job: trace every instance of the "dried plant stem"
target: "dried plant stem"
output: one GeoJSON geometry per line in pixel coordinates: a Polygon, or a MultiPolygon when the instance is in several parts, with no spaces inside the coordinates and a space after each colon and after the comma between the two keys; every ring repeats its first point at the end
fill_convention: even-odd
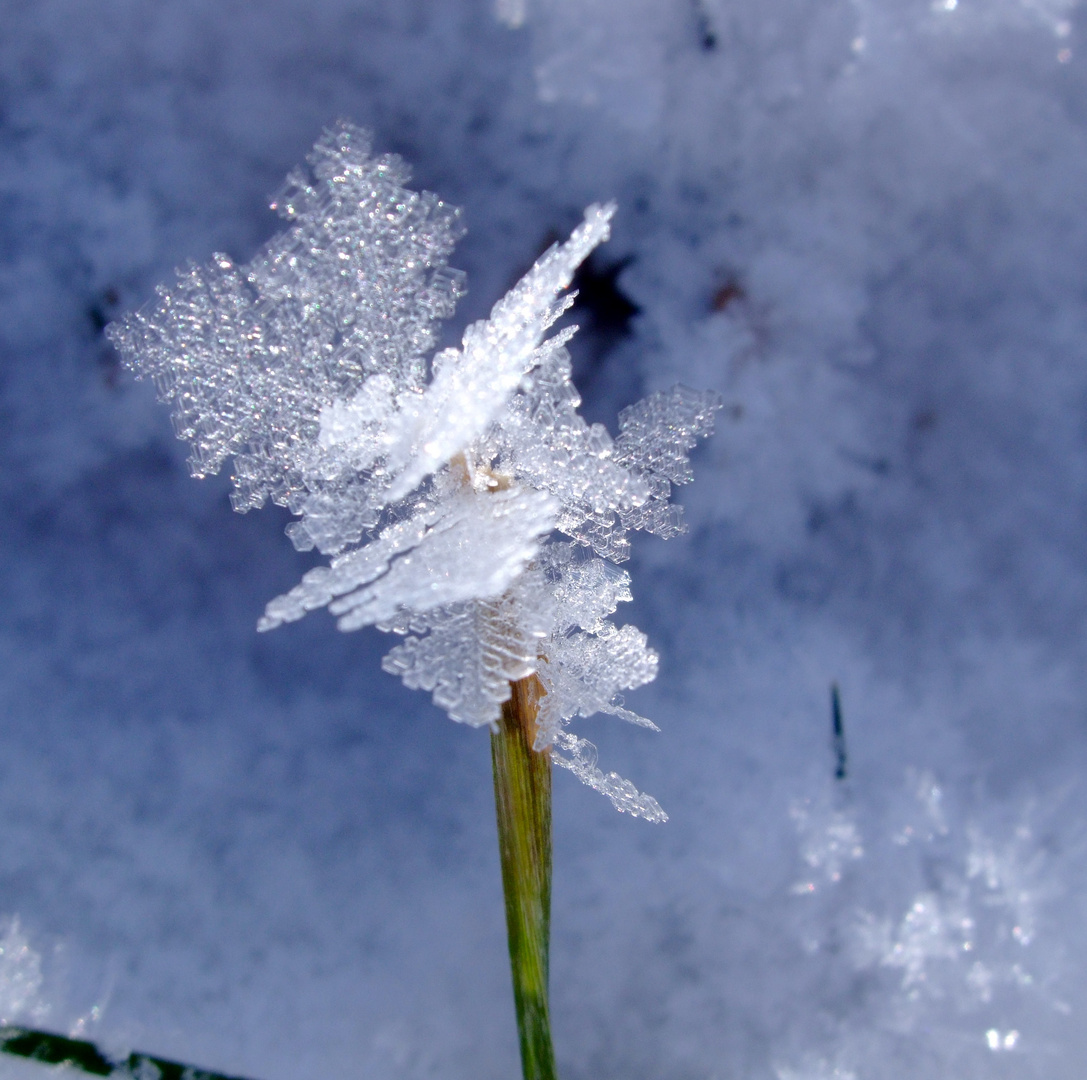
{"type": "Polygon", "coordinates": [[[499,841],[515,1005],[517,1017],[524,1080],[556,1080],[556,1069],[551,1037],[548,997],[549,939],[552,852],[551,841],[551,765],[549,753],[533,751],[538,701],[545,691],[534,675],[512,684],[512,696],[504,706],[498,729],[492,736],[492,753],[499,841]]]}

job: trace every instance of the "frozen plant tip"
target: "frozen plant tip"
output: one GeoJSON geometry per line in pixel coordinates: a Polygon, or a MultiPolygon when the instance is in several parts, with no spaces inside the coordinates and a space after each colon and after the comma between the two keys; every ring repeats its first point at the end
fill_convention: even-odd
{"type": "Polygon", "coordinates": [[[545,336],[574,300],[567,290],[579,265],[608,235],[614,205],[591,205],[567,242],[550,248],[484,319],[468,326],[459,349],[444,349],[427,362],[437,321],[452,314],[463,276],[445,265],[459,232],[459,212],[430,194],[407,191],[408,170],[396,156],[372,157],[366,134],[343,122],[324,134],[309,157],[310,171],[294,171],[272,205],[292,224],[243,267],[218,254],[207,267],[189,266],[151,309],[109,329],[111,339],[135,373],[153,377],[161,397],[173,404],[177,433],[192,444],[192,473],[205,477],[234,456],[234,507],[243,512],[272,499],[297,515],[287,531],[299,550],[317,549],[332,558],[268,605],[257,629],[267,631],[326,606],[344,631],[371,625],[404,637],[382,664],[410,687],[427,689],[455,721],[490,727],[499,839],[515,1002],[525,1080],[555,1080],[548,1000],[552,760],[610,798],[618,809],[656,822],[667,818],[656,800],[596,765],[596,748],[566,729],[572,717],[604,712],[653,728],[622,704],[621,692],[653,680],[658,660],[640,631],[609,620],[621,601],[630,600],[629,576],[615,565],[627,557],[632,528],[669,536],[682,530],[679,508],[670,504],[671,485],[691,480],[687,453],[711,428],[718,397],[678,387],[622,410],[617,438],[580,418],[566,343],[576,328],[545,336]]]}
{"type": "Polygon", "coordinates": [[[691,480],[687,452],[711,430],[718,396],[680,387],[653,395],[620,413],[617,438],[580,418],[566,345],[575,328],[545,336],[574,300],[567,289],[580,262],[607,237],[614,205],[591,205],[569,240],[548,250],[484,319],[467,327],[460,349],[444,349],[428,361],[438,321],[451,315],[464,278],[445,263],[461,231],[458,212],[430,194],[407,190],[408,169],[395,155],[372,156],[367,135],[342,122],[325,133],[308,158],[310,169],[293,171],[272,205],[290,224],[243,267],[223,255],[179,271],[176,285],[158,288],[158,303],[109,328],[110,338],[136,375],[150,376],[173,409],[177,434],[190,442],[192,473],[206,477],[234,457],[234,507],[243,512],[272,499],[298,516],[287,531],[299,550],[317,549],[332,558],[268,605],[258,629],[269,630],[326,606],[344,631],[372,625],[404,637],[382,664],[412,688],[424,688],[454,720],[496,730],[513,684],[534,676],[540,692],[532,746],[611,799],[616,808],[655,822],[666,818],[657,802],[620,777],[597,768],[595,747],[566,729],[573,717],[605,712],[646,727],[654,725],[623,707],[621,693],[654,679],[658,660],[640,631],[610,621],[619,602],[630,599],[629,576],[615,565],[628,556],[628,532],[637,528],[666,537],[682,531],[680,509],[670,503],[671,486],[691,480]]]}

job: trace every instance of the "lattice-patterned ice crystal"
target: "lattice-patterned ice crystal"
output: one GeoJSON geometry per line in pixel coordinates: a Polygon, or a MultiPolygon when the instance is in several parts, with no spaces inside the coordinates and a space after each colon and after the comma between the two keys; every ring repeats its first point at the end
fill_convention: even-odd
{"type": "Polygon", "coordinates": [[[593,743],[565,731],[558,731],[555,736],[552,760],[570,770],[581,782],[609,798],[618,810],[657,823],[665,822],[669,817],[652,796],[641,792],[629,781],[614,772],[604,773],[597,765],[597,748],[593,743]]]}
{"type": "Polygon", "coordinates": [[[628,557],[630,529],[673,535],[683,528],[670,488],[691,480],[688,452],[712,427],[718,396],[679,388],[653,395],[620,414],[618,438],[582,419],[565,344],[576,328],[545,336],[574,300],[566,291],[580,262],[607,237],[614,206],[590,206],[569,240],[548,250],[489,314],[467,328],[460,346],[427,359],[436,320],[448,316],[463,286],[445,262],[459,231],[457,212],[429,194],[406,190],[407,169],[396,157],[371,157],[368,136],[343,122],[325,134],[309,157],[310,172],[293,172],[273,205],[292,224],[244,268],[219,255],[206,267],[189,266],[151,308],[109,331],[126,362],[173,404],[178,436],[191,441],[193,473],[206,476],[234,455],[235,508],[246,511],[270,496],[299,516],[287,529],[294,545],[334,556],[268,605],[258,629],[269,630],[326,606],[344,631],[370,625],[405,636],[383,663],[409,686],[428,690],[453,719],[478,726],[496,723],[513,681],[536,673],[544,687],[536,746],[625,811],[653,820],[665,820],[657,801],[597,767],[595,747],[566,730],[571,719],[601,711],[653,728],[623,704],[621,693],[654,679],[658,661],[641,631],[609,621],[619,602],[630,599],[630,578],[613,563],[628,557]],[[549,541],[553,529],[574,541],[549,541]]]}
{"type": "Polygon", "coordinates": [[[431,383],[418,402],[402,407],[395,426],[395,440],[389,454],[390,468],[396,475],[391,493],[393,498],[404,496],[431,473],[476,441],[498,417],[526,375],[559,346],[554,341],[541,348],[544,334],[574,301],[571,295],[560,295],[569,285],[578,266],[609,234],[609,221],[616,207],[592,205],[585,212],[585,218],[565,244],[552,246],[493,309],[489,319],[472,324],[464,334],[461,350],[445,350],[435,358],[431,383]]]}
{"type": "Polygon", "coordinates": [[[111,341],[140,374],[152,376],[161,396],[173,404],[176,433],[191,442],[193,474],[201,477],[217,472],[228,456],[236,455],[234,506],[242,511],[262,505],[267,495],[284,504],[304,489],[299,459],[318,433],[321,409],[357,391],[368,375],[383,374],[400,391],[422,387],[436,321],[449,316],[463,288],[461,274],[446,267],[446,259],[461,231],[457,211],[430,194],[407,191],[408,168],[392,154],[371,158],[368,136],[349,124],[339,124],[324,135],[308,158],[312,173],[295,170],[272,206],[293,223],[243,267],[219,254],[205,267],[189,265],[172,288],[159,287],[159,304],[110,328],[111,341]]]}
{"type": "Polygon", "coordinates": [[[538,549],[540,539],[552,529],[556,502],[544,493],[519,488],[480,494],[469,488],[452,490],[446,499],[423,501],[412,517],[390,525],[369,543],[308,572],[296,588],[269,603],[257,629],[269,630],[319,607],[329,607],[344,631],[395,620],[402,613],[417,615],[466,600],[497,598],[517,578],[538,549]]]}
{"type": "Polygon", "coordinates": [[[449,605],[413,618],[409,626],[415,632],[389,653],[383,662],[384,670],[400,676],[407,686],[432,691],[435,704],[445,709],[453,719],[476,726],[493,725],[510,693],[510,682],[532,675],[539,665],[539,651],[551,625],[551,607],[548,586],[537,570],[524,573],[500,598],[449,605]]]}

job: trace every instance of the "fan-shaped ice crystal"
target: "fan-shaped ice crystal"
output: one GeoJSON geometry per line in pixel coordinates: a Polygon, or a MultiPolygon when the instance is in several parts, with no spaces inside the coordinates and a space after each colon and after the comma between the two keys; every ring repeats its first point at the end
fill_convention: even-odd
{"type": "Polygon", "coordinates": [[[407,191],[408,167],[394,155],[371,158],[369,137],[343,122],[324,134],[308,158],[312,171],[294,170],[271,206],[293,224],[242,267],[220,254],[204,267],[189,265],[172,288],[159,287],[159,305],[111,328],[110,338],[122,354],[137,359],[140,372],[153,378],[162,397],[173,404],[176,433],[191,442],[193,474],[200,477],[217,472],[227,457],[235,455],[236,509],[260,507],[267,495],[286,505],[307,489],[300,472],[318,431],[322,409],[357,392],[369,375],[379,375],[399,391],[422,389],[425,379],[425,355],[432,346],[435,321],[449,316],[463,288],[460,272],[447,270],[445,261],[461,231],[457,211],[430,194],[407,191]]]}
{"type": "Polygon", "coordinates": [[[220,254],[206,267],[189,266],[152,308],[109,330],[129,366],[154,379],[161,396],[172,403],[178,436],[191,441],[193,473],[207,476],[234,455],[235,508],[248,511],[270,496],[299,516],[287,529],[296,547],[332,554],[331,564],[308,571],[298,586],[270,602],[257,628],[266,631],[326,606],[346,631],[373,624],[406,637],[383,663],[410,687],[427,689],[452,718],[473,725],[495,724],[513,681],[536,673],[544,687],[536,745],[623,810],[654,821],[666,818],[657,802],[620,777],[597,769],[595,746],[565,730],[571,718],[603,711],[651,728],[653,724],[624,707],[620,693],[654,679],[658,661],[641,632],[609,621],[619,602],[630,599],[629,577],[613,564],[627,557],[632,528],[669,536],[683,529],[678,507],[670,503],[671,486],[691,480],[688,452],[711,429],[718,396],[676,387],[622,411],[617,438],[580,418],[566,343],[576,328],[544,336],[574,300],[566,291],[580,262],[607,237],[614,205],[591,205],[567,242],[551,247],[483,320],[468,326],[459,349],[445,349],[426,364],[436,320],[451,314],[462,280],[444,264],[459,231],[458,212],[430,194],[407,191],[408,170],[395,156],[370,157],[369,138],[342,122],[324,135],[309,158],[310,172],[293,172],[272,206],[292,223],[243,268],[220,254]],[[548,542],[554,528],[575,542],[548,542]]]}
{"type": "Polygon", "coordinates": [[[510,682],[532,675],[539,665],[539,653],[551,623],[551,607],[545,582],[537,571],[528,571],[501,597],[442,606],[413,619],[409,625],[414,633],[389,653],[382,665],[388,672],[399,675],[408,687],[432,690],[435,703],[446,710],[453,719],[477,726],[493,723],[510,694],[510,682]]]}

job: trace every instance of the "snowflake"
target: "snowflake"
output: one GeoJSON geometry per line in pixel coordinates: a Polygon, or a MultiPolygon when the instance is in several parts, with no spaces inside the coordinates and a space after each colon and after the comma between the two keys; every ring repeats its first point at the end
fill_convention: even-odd
{"type": "Polygon", "coordinates": [[[484,319],[466,328],[460,349],[444,349],[427,362],[438,320],[448,317],[463,289],[463,275],[445,265],[460,231],[459,212],[432,195],[407,190],[408,168],[396,156],[372,156],[366,133],[344,122],[324,134],[309,157],[310,171],[295,170],[272,206],[292,224],[243,267],[218,254],[207,267],[186,267],[172,288],[159,287],[157,305],[109,328],[111,339],[136,375],[152,377],[161,397],[172,404],[177,434],[191,443],[194,476],[213,474],[233,455],[234,508],[245,512],[270,498],[298,516],[287,532],[299,550],[317,549],[332,559],[268,605],[257,629],[266,631],[326,606],[344,631],[371,625],[404,636],[383,663],[409,686],[428,690],[454,720],[493,727],[513,681],[535,674],[544,687],[536,746],[625,811],[653,820],[666,819],[657,802],[617,775],[597,769],[595,747],[566,730],[570,719],[602,711],[653,728],[622,705],[621,693],[654,679],[658,659],[638,630],[609,621],[619,602],[630,599],[629,577],[614,564],[629,556],[628,531],[639,529],[667,537],[683,531],[680,509],[670,502],[672,486],[691,481],[688,451],[711,430],[719,397],[681,387],[653,395],[620,413],[618,437],[581,419],[566,344],[576,327],[545,335],[574,300],[567,290],[578,266],[608,235],[614,205],[591,205],[567,242],[550,248],[484,319]]]}

